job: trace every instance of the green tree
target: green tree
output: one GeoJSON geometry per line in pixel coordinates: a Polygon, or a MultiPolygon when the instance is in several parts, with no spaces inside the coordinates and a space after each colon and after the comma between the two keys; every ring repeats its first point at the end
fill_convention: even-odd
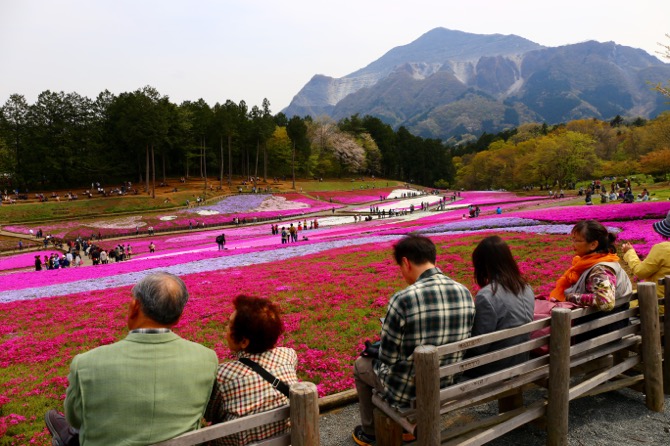
{"type": "Polygon", "coordinates": [[[5,141],[7,149],[6,154],[7,157],[3,160],[4,172],[16,177],[21,183],[25,181],[22,158],[26,149],[26,138],[29,131],[28,125],[29,125],[28,119],[29,107],[24,96],[16,94],[12,94],[0,110],[0,134],[5,141]]]}
{"type": "Polygon", "coordinates": [[[660,177],[667,181],[670,170],[670,148],[665,148],[663,149],[654,151],[647,154],[640,159],[640,168],[643,173],[660,177]]]}
{"type": "Polygon", "coordinates": [[[297,116],[293,116],[288,122],[286,129],[288,137],[291,140],[292,148],[291,171],[292,175],[292,188],[295,189],[295,178],[296,156],[300,160],[304,160],[305,166],[311,152],[310,145],[307,135],[307,126],[304,120],[297,116]]]}

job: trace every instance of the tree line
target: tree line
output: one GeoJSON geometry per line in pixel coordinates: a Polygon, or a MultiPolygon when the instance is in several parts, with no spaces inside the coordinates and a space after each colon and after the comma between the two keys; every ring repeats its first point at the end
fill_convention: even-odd
{"type": "Polygon", "coordinates": [[[650,121],[638,118],[629,123],[617,116],[610,122],[593,119],[574,120],[564,124],[549,126],[542,124],[525,124],[497,135],[482,135],[478,141],[458,148],[453,159],[456,173],[456,186],[468,189],[520,189],[526,187],[569,187],[579,181],[599,179],[605,177],[626,177],[640,172],[653,176],[660,181],[666,181],[670,170],[670,113],[665,113],[650,121]]]}
{"type": "Polygon", "coordinates": [[[578,181],[611,176],[627,176],[640,171],[664,180],[670,171],[670,113],[651,120],[638,119],[627,121],[618,116],[608,122],[594,119],[583,119],[557,125],[527,124],[495,134],[484,134],[470,141],[455,143],[417,137],[401,126],[396,131],[377,117],[354,115],[337,122],[325,117],[287,117],[282,113],[272,114],[269,101],[264,100],[260,107],[228,101],[211,106],[202,99],[175,104],[150,86],[141,89],[116,95],[104,90],[93,100],[75,93],[45,91],[30,105],[21,94],[12,95],[0,109],[0,187],[24,190],[67,188],[72,190],[95,181],[105,184],[133,181],[152,191],[156,181],[164,181],[169,176],[216,178],[220,186],[229,185],[241,178],[281,179],[330,177],[377,176],[433,187],[453,187],[471,189],[517,189],[528,186],[566,187],[578,181]]]}
{"type": "Polygon", "coordinates": [[[146,187],[169,176],[216,178],[220,185],[232,184],[235,178],[311,178],[316,177],[379,176],[428,185],[453,182],[455,173],[447,146],[440,141],[413,136],[403,128],[395,130],[377,118],[353,116],[338,122],[322,117],[287,117],[282,113],[272,114],[269,101],[265,99],[260,106],[249,107],[244,101],[237,103],[229,100],[211,106],[202,99],[175,104],[151,86],[116,95],[106,90],[93,99],[74,93],[43,91],[32,105],[20,94],[11,95],[0,109],[0,183],[21,190],[73,188],[93,182],[105,184],[134,181],[146,187]]]}

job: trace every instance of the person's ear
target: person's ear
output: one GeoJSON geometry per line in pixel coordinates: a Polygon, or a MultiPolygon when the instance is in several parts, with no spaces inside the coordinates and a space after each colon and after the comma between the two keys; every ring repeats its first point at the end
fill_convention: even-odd
{"type": "Polygon", "coordinates": [[[245,338],[243,338],[239,343],[241,350],[245,351],[248,346],[250,343],[249,339],[245,338]]]}
{"type": "Polygon", "coordinates": [[[133,323],[139,316],[141,309],[141,308],[140,304],[138,300],[134,298],[132,298],[129,303],[128,311],[128,315],[127,316],[129,326],[131,326],[133,323]]]}

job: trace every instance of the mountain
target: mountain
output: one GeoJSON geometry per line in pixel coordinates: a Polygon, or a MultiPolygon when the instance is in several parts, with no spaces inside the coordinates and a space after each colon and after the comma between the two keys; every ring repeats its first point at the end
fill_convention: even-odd
{"type": "Polygon", "coordinates": [[[284,111],[287,116],[326,115],[338,120],[355,114],[375,116],[394,127],[404,126],[412,133],[425,137],[446,139],[468,133],[495,132],[527,122],[543,122],[554,124],[580,118],[610,119],[616,116],[652,118],[668,108],[663,96],[650,89],[649,83],[666,82],[670,77],[670,64],[666,64],[642,50],[615,44],[592,41],[558,47],[546,47],[514,35],[478,35],[436,27],[408,45],[394,48],[364,68],[338,79],[316,74],[300,91],[284,111]]]}

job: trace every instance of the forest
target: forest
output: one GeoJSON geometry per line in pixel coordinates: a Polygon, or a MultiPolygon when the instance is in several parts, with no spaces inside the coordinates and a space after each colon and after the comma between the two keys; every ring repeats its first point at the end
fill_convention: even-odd
{"type": "Polygon", "coordinates": [[[455,175],[447,147],[440,141],[417,138],[401,128],[395,131],[376,118],[354,116],[337,123],[327,118],[295,117],[289,119],[282,113],[272,114],[269,101],[264,100],[261,106],[249,106],[243,101],[235,103],[230,100],[210,106],[203,99],[176,104],[149,86],[115,96],[106,90],[93,100],[75,93],[43,91],[32,105],[21,95],[12,95],[0,109],[0,173],[4,186],[21,189],[46,189],[75,187],[93,182],[108,184],[123,181],[144,182],[163,181],[167,176],[216,177],[221,185],[232,183],[233,177],[286,178],[295,175],[300,178],[359,176],[383,176],[428,185],[438,182],[452,183],[455,175]]]}
{"type": "Polygon", "coordinates": [[[230,100],[211,106],[202,99],[175,104],[149,86],[115,96],[106,90],[93,100],[75,93],[43,91],[32,105],[21,95],[12,95],[0,109],[0,187],[22,190],[74,189],[90,183],[115,184],[128,180],[149,187],[149,183],[162,182],[168,177],[216,177],[220,185],[231,185],[235,179],[254,177],[267,181],[271,179],[373,176],[399,180],[430,187],[455,187],[469,189],[518,189],[525,186],[558,185],[565,187],[578,181],[609,176],[625,176],[638,172],[649,174],[662,182],[670,172],[670,114],[663,114],[651,120],[639,118],[628,120],[618,116],[608,122],[593,119],[573,121],[557,125],[530,123],[495,134],[485,134],[456,142],[422,138],[411,134],[403,127],[394,129],[376,117],[355,115],[337,122],[325,117],[287,117],[282,113],[272,114],[269,101],[250,107],[243,101],[235,103],[230,100]]]}

